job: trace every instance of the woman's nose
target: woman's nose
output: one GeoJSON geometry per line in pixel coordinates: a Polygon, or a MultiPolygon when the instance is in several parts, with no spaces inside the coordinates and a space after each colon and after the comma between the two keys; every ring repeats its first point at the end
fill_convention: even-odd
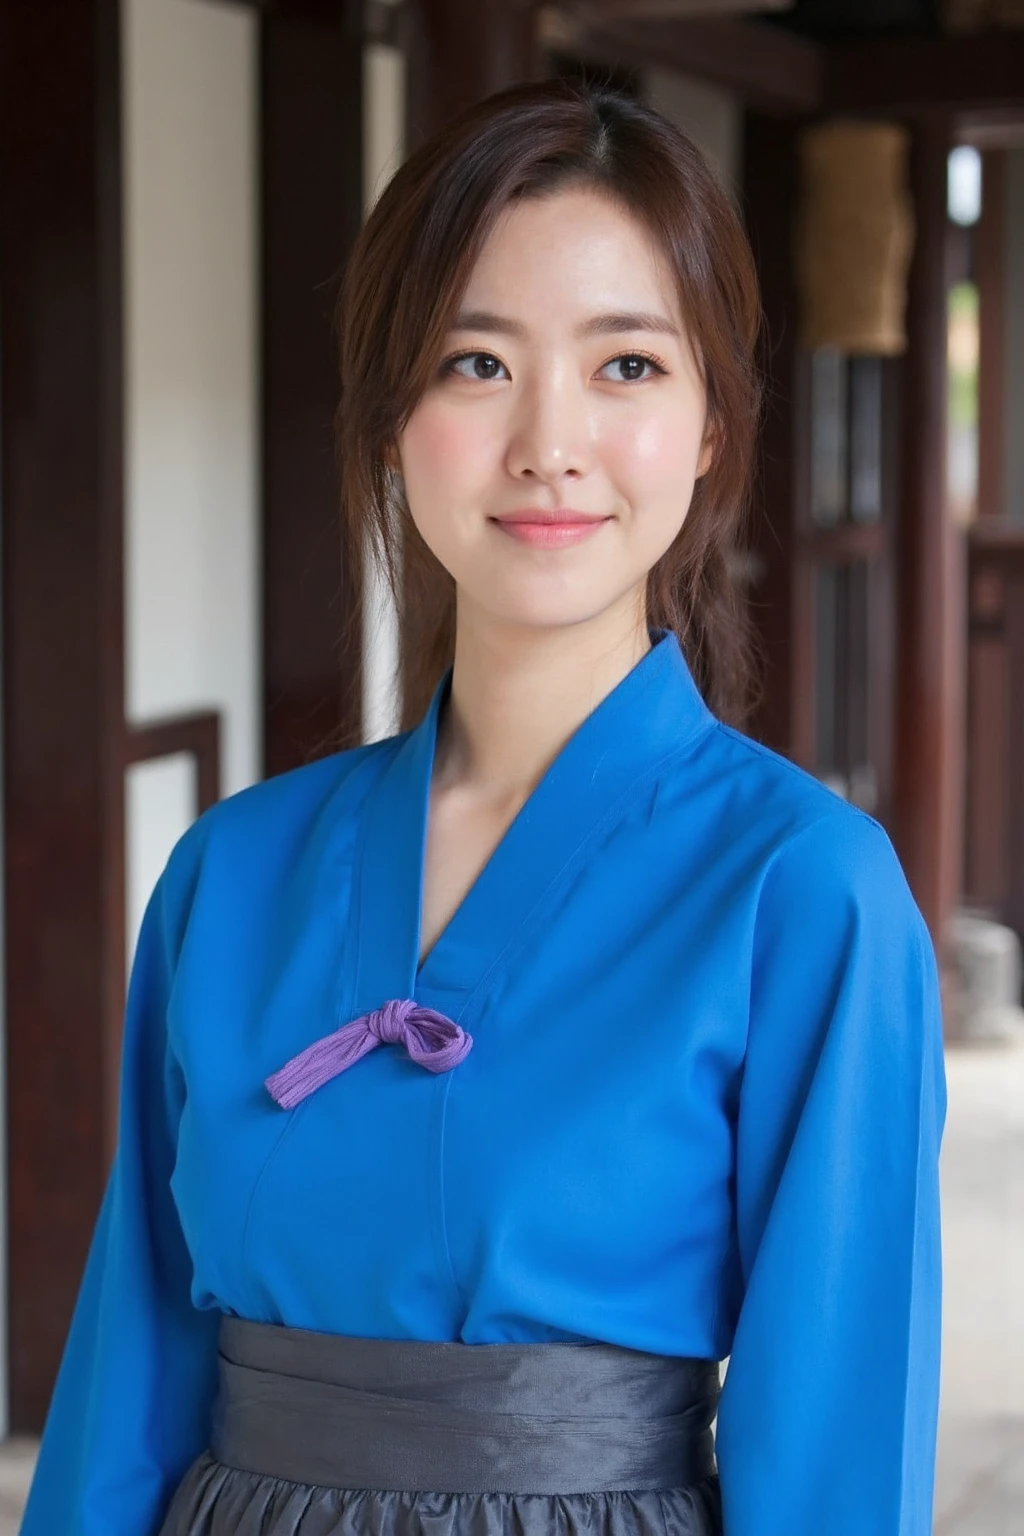
{"type": "Polygon", "coordinates": [[[568,474],[583,475],[590,466],[593,449],[590,417],[583,391],[577,381],[556,376],[535,384],[521,395],[512,424],[508,453],[508,468],[515,477],[532,476],[548,483],[568,474]]]}

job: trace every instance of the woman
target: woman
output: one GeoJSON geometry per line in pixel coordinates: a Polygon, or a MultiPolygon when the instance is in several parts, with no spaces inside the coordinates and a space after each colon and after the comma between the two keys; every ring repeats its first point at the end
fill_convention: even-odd
{"type": "Polygon", "coordinates": [[[353,553],[373,534],[390,566],[403,527],[413,630],[406,730],[254,787],[204,815],[175,848],[144,919],[127,1005],[119,1145],[47,1425],[23,1536],[216,1536],[597,1531],[743,1536],[923,1536],[929,1532],[940,1340],[937,1158],[945,1105],[936,964],[925,926],[879,824],[732,727],[745,678],[742,621],[729,578],[755,432],[757,297],[750,254],[734,215],[689,141],[655,113],[618,94],[557,82],[515,89],[481,104],[409,160],[381,197],[353,253],[343,296],[341,442],[346,526],[353,553]]]}

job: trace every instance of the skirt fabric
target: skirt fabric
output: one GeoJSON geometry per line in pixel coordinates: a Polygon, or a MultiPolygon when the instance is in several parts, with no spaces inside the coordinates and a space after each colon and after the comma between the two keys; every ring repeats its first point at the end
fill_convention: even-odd
{"type": "Polygon", "coordinates": [[[645,1353],[604,1344],[546,1343],[485,1345],[382,1340],[322,1334],[224,1318],[220,1340],[220,1380],[210,1448],[188,1470],[173,1499],[159,1536],[722,1536],[721,1509],[711,1427],[720,1393],[718,1362],[645,1353]]]}

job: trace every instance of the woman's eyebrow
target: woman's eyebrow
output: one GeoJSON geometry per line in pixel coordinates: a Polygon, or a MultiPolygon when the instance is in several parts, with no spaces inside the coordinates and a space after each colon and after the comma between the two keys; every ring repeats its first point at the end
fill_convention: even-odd
{"type": "MultiPolygon", "coordinates": [[[[680,337],[679,327],[668,317],[654,312],[638,311],[625,311],[598,314],[587,319],[578,326],[575,333],[578,338],[633,332],[655,332],[680,337]]],[[[524,339],[527,329],[519,322],[492,312],[480,310],[460,312],[453,321],[452,330],[484,331],[524,339]]]]}

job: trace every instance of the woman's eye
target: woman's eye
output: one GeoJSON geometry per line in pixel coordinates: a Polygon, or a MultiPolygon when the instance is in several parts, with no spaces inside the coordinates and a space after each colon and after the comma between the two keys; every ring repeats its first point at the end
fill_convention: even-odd
{"type": "Polygon", "coordinates": [[[503,369],[504,365],[494,356],[485,352],[472,352],[451,357],[443,364],[442,371],[445,375],[454,375],[464,378],[490,382],[499,376],[498,371],[503,369]]]}
{"type": "Polygon", "coordinates": [[[667,370],[657,359],[642,353],[621,354],[604,365],[601,372],[614,368],[620,370],[617,375],[612,375],[613,382],[639,382],[649,376],[643,370],[650,369],[657,374],[664,374],[667,370]]]}
{"type": "MultiPolygon", "coordinates": [[[[445,360],[441,368],[442,376],[456,376],[464,379],[486,382],[509,376],[504,365],[495,355],[482,351],[457,354],[445,360]]],[[[609,360],[599,371],[614,382],[636,383],[644,381],[651,374],[663,374],[668,371],[656,357],[642,353],[626,353],[609,360]],[[618,370],[616,374],[608,375],[610,369],[618,370]]]]}

